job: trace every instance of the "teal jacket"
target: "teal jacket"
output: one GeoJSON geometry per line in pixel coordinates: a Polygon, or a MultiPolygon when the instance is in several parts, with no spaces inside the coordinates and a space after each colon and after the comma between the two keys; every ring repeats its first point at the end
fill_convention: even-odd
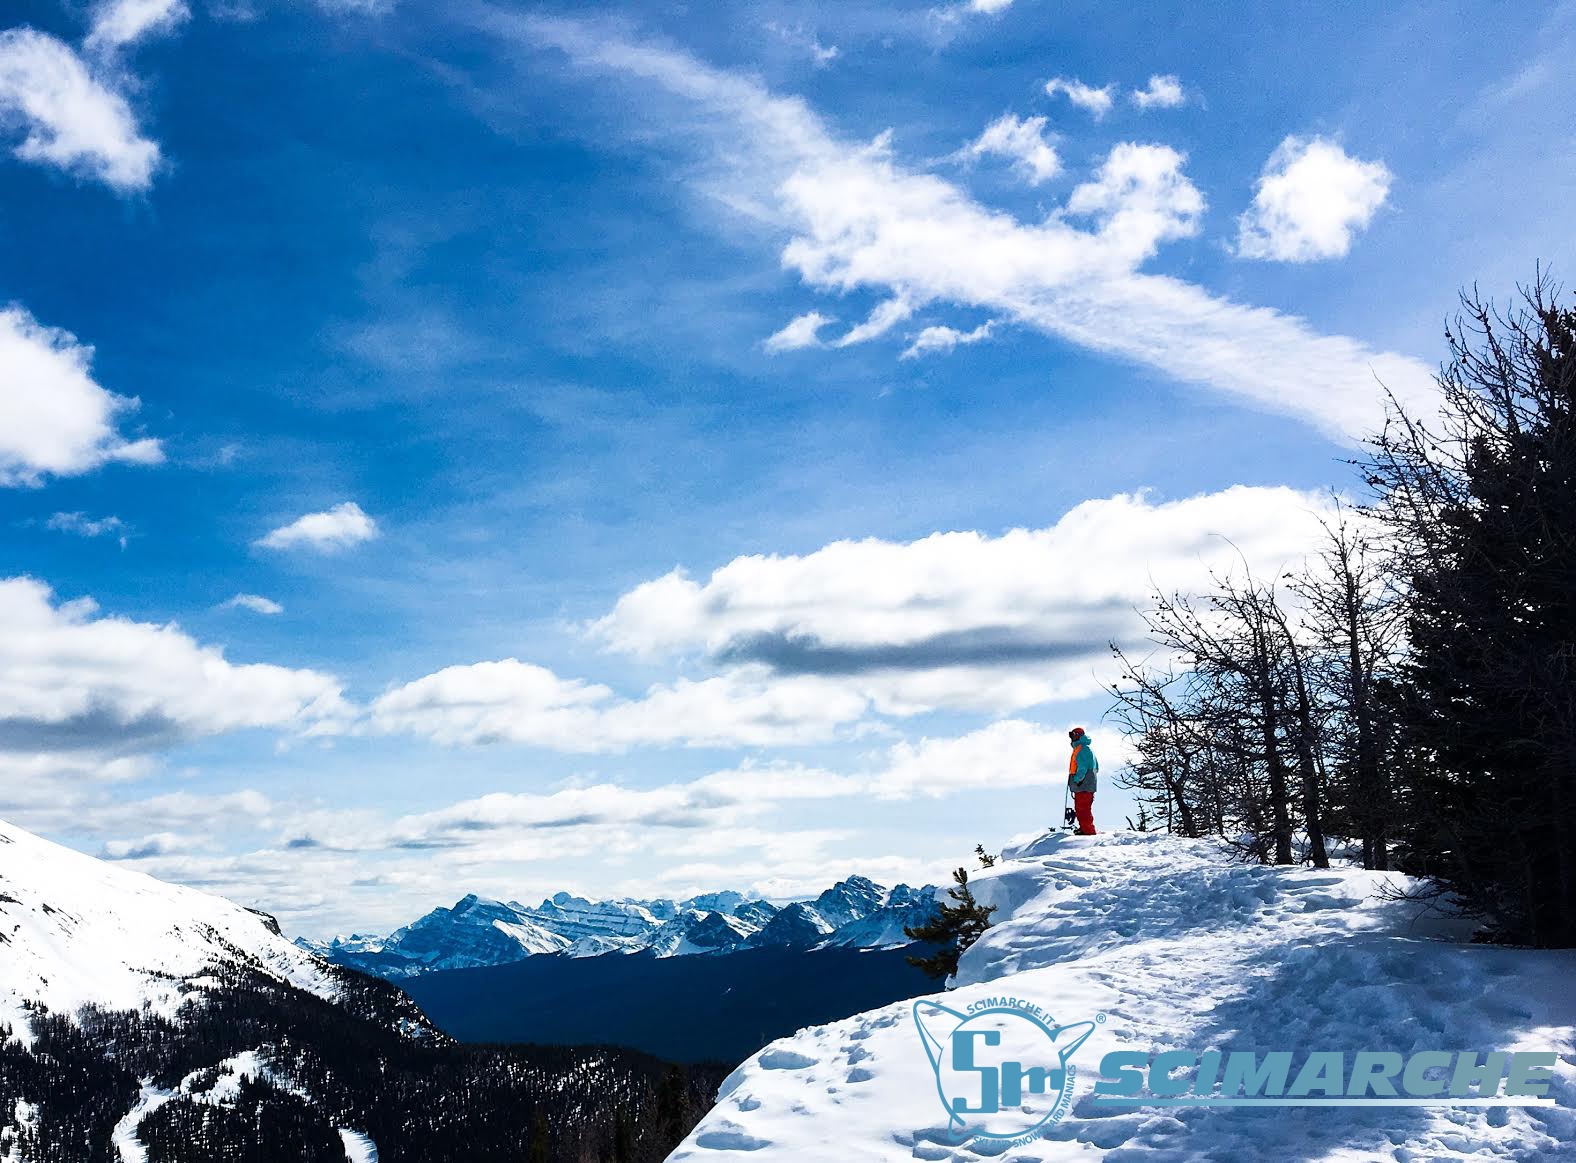
{"type": "Polygon", "coordinates": [[[1092,749],[1089,736],[1086,734],[1079,739],[1070,759],[1068,786],[1075,792],[1085,792],[1094,793],[1097,789],[1098,761],[1092,749]]]}

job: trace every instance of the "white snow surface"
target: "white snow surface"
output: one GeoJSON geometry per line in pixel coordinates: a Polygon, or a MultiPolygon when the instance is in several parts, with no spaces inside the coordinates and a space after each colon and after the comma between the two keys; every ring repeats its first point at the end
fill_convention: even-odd
{"type": "Polygon", "coordinates": [[[172,1017],[184,1000],[199,997],[218,983],[205,972],[219,964],[250,964],[265,973],[333,1001],[338,992],[333,973],[321,960],[272,931],[261,916],[216,896],[159,881],[62,847],[0,821],[0,1023],[11,1023],[15,1038],[29,1039],[21,1003],[27,1001],[67,1015],[90,1003],[115,1010],[149,1010],[172,1017]]]}
{"type": "Polygon", "coordinates": [[[131,1110],[121,1118],[112,1132],[112,1143],[116,1149],[120,1163],[147,1163],[147,1152],[137,1136],[137,1130],[142,1120],[173,1097],[173,1093],[153,1087],[149,1081],[143,1081],[139,1098],[131,1110]]]}
{"type": "Polygon", "coordinates": [[[1008,995],[1040,1003],[1061,1023],[1105,1018],[1073,1060],[1079,1071],[1071,1112],[1037,1141],[1014,1146],[999,1140],[949,1141],[946,1116],[907,1001],[776,1041],[735,1070],[720,1089],[718,1104],[669,1158],[687,1163],[730,1161],[1007,1160],[1393,1161],[1397,1163],[1463,1159],[1576,1160],[1576,953],[1463,944],[1463,926],[1379,895],[1382,886],[1410,883],[1397,874],[1240,864],[1221,844],[1122,831],[1095,837],[1043,836],[1004,850],[1001,864],[970,876],[978,899],[998,906],[993,927],[963,956],[953,990],[930,997],[960,1012],[973,1002],[1008,995]],[[1556,1051],[1552,1106],[1215,1109],[1094,1107],[1089,1101],[1099,1061],[1108,1051],[1237,1050],[1358,1050],[1556,1051]]]}
{"type": "Polygon", "coordinates": [[[340,1128],[339,1132],[345,1151],[347,1163],[378,1163],[378,1152],[374,1143],[366,1134],[348,1129],[340,1128]]]}

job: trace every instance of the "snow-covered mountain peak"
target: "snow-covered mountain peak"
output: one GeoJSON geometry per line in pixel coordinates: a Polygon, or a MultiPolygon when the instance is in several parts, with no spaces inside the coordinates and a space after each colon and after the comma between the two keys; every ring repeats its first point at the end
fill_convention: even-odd
{"type": "Polygon", "coordinates": [[[0,1020],[21,1033],[27,1025],[18,1019],[23,1002],[70,1014],[88,1003],[115,1010],[149,1010],[172,1017],[183,1001],[207,988],[209,970],[226,965],[245,965],[328,999],[338,996],[337,971],[281,936],[272,918],[210,894],[162,882],[47,841],[0,820],[0,1020]]]}
{"type": "Polygon", "coordinates": [[[819,944],[879,949],[908,943],[904,927],[919,923],[934,910],[935,889],[898,885],[890,889],[854,874],[811,899],[781,907],[730,889],[705,893],[677,902],[668,898],[593,900],[562,890],[533,907],[466,894],[450,908],[439,908],[384,939],[367,936],[318,943],[299,938],[297,943],[338,963],[395,981],[434,971],[505,964],[543,953],[564,953],[572,957],[591,957],[616,952],[649,951],[658,957],[725,952],[764,945],[808,948],[819,944]]]}
{"type": "Polygon", "coordinates": [[[399,962],[420,971],[506,963],[527,955],[562,951],[571,945],[570,939],[537,923],[528,912],[517,906],[467,893],[451,908],[438,908],[392,935],[375,956],[393,953],[399,962]]]}
{"type": "Polygon", "coordinates": [[[626,938],[652,933],[663,921],[645,902],[624,900],[594,901],[560,891],[536,908],[522,910],[523,915],[542,928],[559,935],[572,943],[588,937],[605,938],[626,938]]]}
{"type": "Polygon", "coordinates": [[[695,909],[705,912],[717,912],[725,914],[732,914],[747,901],[742,893],[731,890],[724,890],[714,892],[702,893],[678,903],[680,909],[695,909]]]}

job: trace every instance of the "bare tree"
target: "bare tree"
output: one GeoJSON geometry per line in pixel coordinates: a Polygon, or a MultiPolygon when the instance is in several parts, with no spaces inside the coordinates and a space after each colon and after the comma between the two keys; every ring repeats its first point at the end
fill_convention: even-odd
{"type": "Polygon", "coordinates": [[[1255,853],[1283,865],[1294,862],[1293,836],[1299,821],[1308,834],[1308,856],[1318,867],[1328,867],[1323,825],[1323,765],[1320,753],[1321,711],[1315,693],[1310,661],[1296,625],[1281,604],[1276,588],[1247,573],[1243,580],[1215,574],[1211,592],[1200,598],[1177,594],[1158,596],[1144,617],[1157,652],[1169,660],[1166,670],[1134,665],[1118,650],[1124,677],[1111,688],[1119,718],[1134,734],[1139,758],[1126,776],[1134,787],[1162,797],[1169,818],[1189,835],[1199,832],[1198,806],[1213,798],[1213,831],[1245,830],[1255,853]],[[1292,778],[1297,782],[1297,804],[1292,803],[1292,778]]]}
{"type": "MultiPolygon", "coordinates": [[[[1178,706],[1178,699],[1187,699],[1189,694],[1174,669],[1150,670],[1133,663],[1118,646],[1111,647],[1121,667],[1121,680],[1107,689],[1116,701],[1111,716],[1132,739],[1136,755],[1116,778],[1119,785],[1139,792],[1141,809],[1147,804],[1163,814],[1167,830],[1193,839],[1202,835],[1195,805],[1206,795],[1211,772],[1208,757],[1211,747],[1204,724],[1178,706]]],[[[1222,818],[1218,812],[1209,819],[1218,821],[1222,818]]]]}
{"type": "Polygon", "coordinates": [[[1346,816],[1361,842],[1364,867],[1382,870],[1389,868],[1389,834],[1396,813],[1390,774],[1381,768],[1381,750],[1389,731],[1377,684],[1397,671],[1404,634],[1405,595],[1398,587],[1393,554],[1382,547],[1371,522],[1365,522],[1336,498],[1334,516],[1322,522],[1326,539],[1321,552],[1291,583],[1304,605],[1305,625],[1313,637],[1323,698],[1330,703],[1333,722],[1322,749],[1339,773],[1346,816]]]}

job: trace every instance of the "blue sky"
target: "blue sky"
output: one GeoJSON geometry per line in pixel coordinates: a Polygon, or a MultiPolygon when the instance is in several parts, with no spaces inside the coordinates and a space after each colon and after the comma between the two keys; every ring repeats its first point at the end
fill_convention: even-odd
{"type": "MultiPolygon", "coordinates": [[[[1100,720],[1107,640],[1133,641],[1132,607],[1151,587],[1194,585],[1233,541],[1267,569],[1305,553],[1323,488],[1353,483],[1343,460],[1379,414],[1378,379],[1422,410],[1458,286],[1505,295],[1540,262],[1569,266],[1576,121],[1558,86],[1576,34],[1573,5],[1149,6],[1011,2],[579,6],[307,0],[28,2],[8,6],[0,53],[0,530],[0,813],[89,851],[276,911],[293,930],[382,929],[470,890],[524,900],[551,892],[669,894],[728,885],[782,896],[855,870],[883,879],[937,877],[970,849],[1057,818],[1067,725],[1090,724],[1113,776],[1122,751],[1100,720]]],[[[1113,822],[1128,806],[1108,780],[1100,809],[1113,822]]]]}

